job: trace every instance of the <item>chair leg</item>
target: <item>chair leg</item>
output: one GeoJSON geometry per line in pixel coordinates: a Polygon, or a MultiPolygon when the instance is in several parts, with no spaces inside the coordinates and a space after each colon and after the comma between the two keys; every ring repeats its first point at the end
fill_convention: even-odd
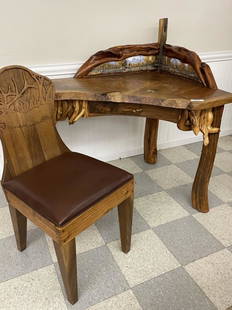
{"type": "Polygon", "coordinates": [[[122,250],[124,253],[128,253],[130,251],[131,243],[132,226],[133,208],[133,195],[122,202],[118,207],[118,213],[120,229],[121,244],[122,250]]]}
{"type": "Polygon", "coordinates": [[[78,299],[77,284],[77,272],[76,255],[76,251],[75,238],[69,242],[65,244],[60,244],[55,241],[53,241],[61,273],[68,300],[71,304],[75,304],[76,303],[78,299]]]}
{"type": "Polygon", "coordinates": [[[15,236],[16,240],[17,247],[19,251],[23,251],[26,247],[27,239],[27,218],[16,209],[14,207],[10,206],[9,206],[10,213],[14,231],[15,236]]]}

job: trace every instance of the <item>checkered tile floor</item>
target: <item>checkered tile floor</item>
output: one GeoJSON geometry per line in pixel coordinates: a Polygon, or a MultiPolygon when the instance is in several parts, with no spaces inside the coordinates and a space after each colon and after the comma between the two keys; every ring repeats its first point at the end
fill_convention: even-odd
{"type": "Polygon", "coordinates": [[[197,143],[160,151],[158,164],[154,165],[144,163],[142,155],[115,161],[111,163],[135,174],[136,184],[135,207],[133,229],[132,248],[129,254],[125,255],[120,250],[117,214],[115,209],[83,233],[77,239],[79,292],[79,301],[74,307],[67,303],[60,286],[61,280],[51,240],[30,223],[28,229],[28,248],[20,254],[16,249],[7,205],[1,193],[0,218],[0,309],[26,309],[35,310],[39,309],[118,310],[159,310],[225,309],[232,305],[232,135],[220,139],[216,161],[210,185],[209,197],[211,210],[208,214],[202,214],[191,208],[190,196],[193,179],[197,165],[202,143],[197,143]]]}

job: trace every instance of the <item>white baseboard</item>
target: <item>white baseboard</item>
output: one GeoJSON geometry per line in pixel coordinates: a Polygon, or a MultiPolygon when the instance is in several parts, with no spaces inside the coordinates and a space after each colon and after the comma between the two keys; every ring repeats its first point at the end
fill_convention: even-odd
{"type": "MultiPolygon", "coordinates": [[[[75,63],[52,64],[42,65],[36,65],[28,66],[30,69],[38,73],[46,76],[52,79],[63,78],[69,78],[73,77],[76,72],[80,67],[83,63],[83,62],[78,61],[75,63]]],[[[199,53],[199,55],[202,60],[203,61],[208,63],[224,61],[228,61],[232,60],[232,51],[228,50],[229,51],[223,51],[209,52],[199,53]]]]}
{"type": "MultiPolygon", "coordinates": [[[[192,137],[185,139],[181,139],[158,144],[158,149],[163,149],[180,146],[180,145],[184,145],[193,143],[197,142],[202,141],[203,144],[203,137],[201,133],[198,134],[200,135],[193,137],[192,137]]],[[[224,136],[231,135],[232,133],[232,129],[228,129],[230,130],[223,130],[220,132],[220,136],[224,136]]]]}
{"type": "Polygon", "coordinates": [[[70,78],[74,76],[74,75],[83,63],[84,62],[79,62],[75,63],[57,64],[40,65],[37,65],[29,66],[30,69],[38,73],[46,76],[50,78],[51,79],[66,78],[70,78]]]}
{"type": "MultiPolygon", "coordinates": [[[[181,139],[167,142],[163,143],[158,143],[157,148],[159,150],[175,147],[182,146],[180,145],[185,145],[201,141],[203,146],[203,139],[202,134],[199,133],[199,135],[194,137],[192,137],[185,139],[181,139]]],[[[104,161],[110,161],[118,159],[125,158],[133,156],[140,155],[144,153],[144,151],[143,146],[139,148],[129,150],[125,150],[119,153],[111,153],[110,155],[106,156],[103,155],[100,159],[104,161]]],[[[228,129],[230,130],[224,130],[220,132],[220,137],[223,136],[232,135],[232,129],[228,129]]]]}
{"type": "Polygon", "coordinates": [[[231,61],[232,59],[232,51],[230,50],[226,51],[222,51],[210,52],[205,52],[199,53],[201,60],[207,63],[217,62],[226,61],[231,61]]]}

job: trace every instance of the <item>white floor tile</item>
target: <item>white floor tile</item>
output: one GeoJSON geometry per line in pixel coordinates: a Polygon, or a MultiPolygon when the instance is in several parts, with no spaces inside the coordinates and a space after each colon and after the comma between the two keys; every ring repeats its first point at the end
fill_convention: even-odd
{"type": "Polygon", "coordinates": [[[203,290],[213,303],[217,306],[218,310],[224,310],[228,307],[232,305],[232,253],[226,249],[218,252],[210,255],[192,263],[186,266],[185,268],[190,275],[197,283],[203,290]]]}
{"type": "Polygon", "coordinates": [[[226,174],[225,174],[217,176],[213,177],[212,177],[210,182],[209,189],[220,199],[224,202],[226,203],[227,202],[232,201],[232,177],[226,174]]]}
{"type": "Polygon", "coordinates": [[[231,135],[229,136],[220,137],[218,144],[219,147],[227,151],[232,150],[232,137],[231,135]]]}
{"type": "Polygon", "coordinates": [[[152,230],[147,230],[147,231],[136,234],[132,236],[132,244],[130,252],[128,254],[124,254],[121,250],[119,241],[115,241],[107,245],[112,253],[114,258],[128,282],[131,287],[150,279],[163,273],[176,268],[179,264],[172,254],[168,250],[162,242],[152,230]]]}
{"type": "Polygon", "coordinates": [[[10,280],[2,283],[0,283],[0,308],[6,310],[14,310],[18,309],[27,310],[43,310],[47,309],[52,310],[67,310],[65,303],[59,283],[56,274],[53,264],[49,266],[41,269],[10,280]]]}
{"type": "Polygon", "coordinates": [[[88,310],[135,310],[142,310],[142,309],[132,291],[130,290],[128,291],[122,293],[122,294],[114,296],[96,305],[92,306],[86,310],[88,310]]]}
{"type": "Polygon", "coordinates": [[[223,205],[216,208],[211,209],[210,212],[206,213],[198,213],[194,215],[198,222],[200,223],[211,233],[226,247],[232,245],[232,208],[227,205],[223,205]]]}
{"type": "Polygon", "coordinates": [[[9,205],[8,204],[5,197],[4,193],[1,186],[0,187],[0,207],[4,207],[9,205]]]}
{"type": "MultiPolygon", "coordinates": [[[[9,209],[8,207],[3,207],[5,208],[0,208],[0,239],[13,235],[14,235],[13,227],[12,224],[9,209]]],[[[34,229],[36,226],[32,223],[29,221],[28,220],[27,230],[34,229]]]]}
{"type": "Polygon", "coordinates": [[[129,158],[124,158],[126,159],[116,160],[109,162],[111,164],[117,167],[127,171],[133,174],[137,173],[142,172],[142,170],[134,161],[129,158]]]}
{"type": "Polygon", "coordinates": [[[222,171],[227,172],[231,172],[232,170],[232,154],[229,152],[223,152],[221,153],[217,153],[216,156],[214,165],[222,170],[222,171]]]}
{"type": "Polygon", "coordinates": [[[147,222],[151,227],[153,227],[184,217],[190,214],[184,209],[171,197],[165,192],[159,192],[154,194],[142,197],[135,200],[135,206],[140,214],[147,222]]]}
{"type": "Polygon", "coordinates": [[[192,178],[184,172],[179,168],[174,165],[168,165],[170,166],[165,166],[160,168],[154,169],[145,172],[152,178],[152,179],[156,181],[156,183],[164,189],[167,189],[181,185],[187,184],[192,182],[192,178]]]}
{"type": "Polygon", "coordinates": [[[179,147],[175,147],[162,150],[159,152],[163,155],[170,161],[173,163],[179,163],[188,160],[190,160],[198,158],[198,156],[194,153],[189,150],[183,146],[177,146],[179,147]]]}

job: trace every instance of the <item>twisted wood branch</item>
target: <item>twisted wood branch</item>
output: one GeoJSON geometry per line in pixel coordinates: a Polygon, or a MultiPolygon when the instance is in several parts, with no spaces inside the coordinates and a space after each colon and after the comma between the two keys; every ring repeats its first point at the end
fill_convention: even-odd
{"type": "Polygon", "coordinates": [[[193,130],[194,134],[197,135],[202,131],[204,144],[205,146],[209,144],[209,137],[208,135],[212,133],[218,133],[221,129],[212,127],[213,119],[213,114],[212,109],[208,109],[204,110],[196,111],[191,111],[185,110],[183,111],[177,124],[178,128],[185,131],[188,130],[193,130]]]}
{"type": "Polygon", "coordinates": [[[60,100],[56,102],[56,121],[68,119],[69,120],[69,124],[73,124],[74,123],[82,117],[88,117],[88,101],[83,100],[79,100],[67,101],[63,100],[63,101],[60,100]]]}

